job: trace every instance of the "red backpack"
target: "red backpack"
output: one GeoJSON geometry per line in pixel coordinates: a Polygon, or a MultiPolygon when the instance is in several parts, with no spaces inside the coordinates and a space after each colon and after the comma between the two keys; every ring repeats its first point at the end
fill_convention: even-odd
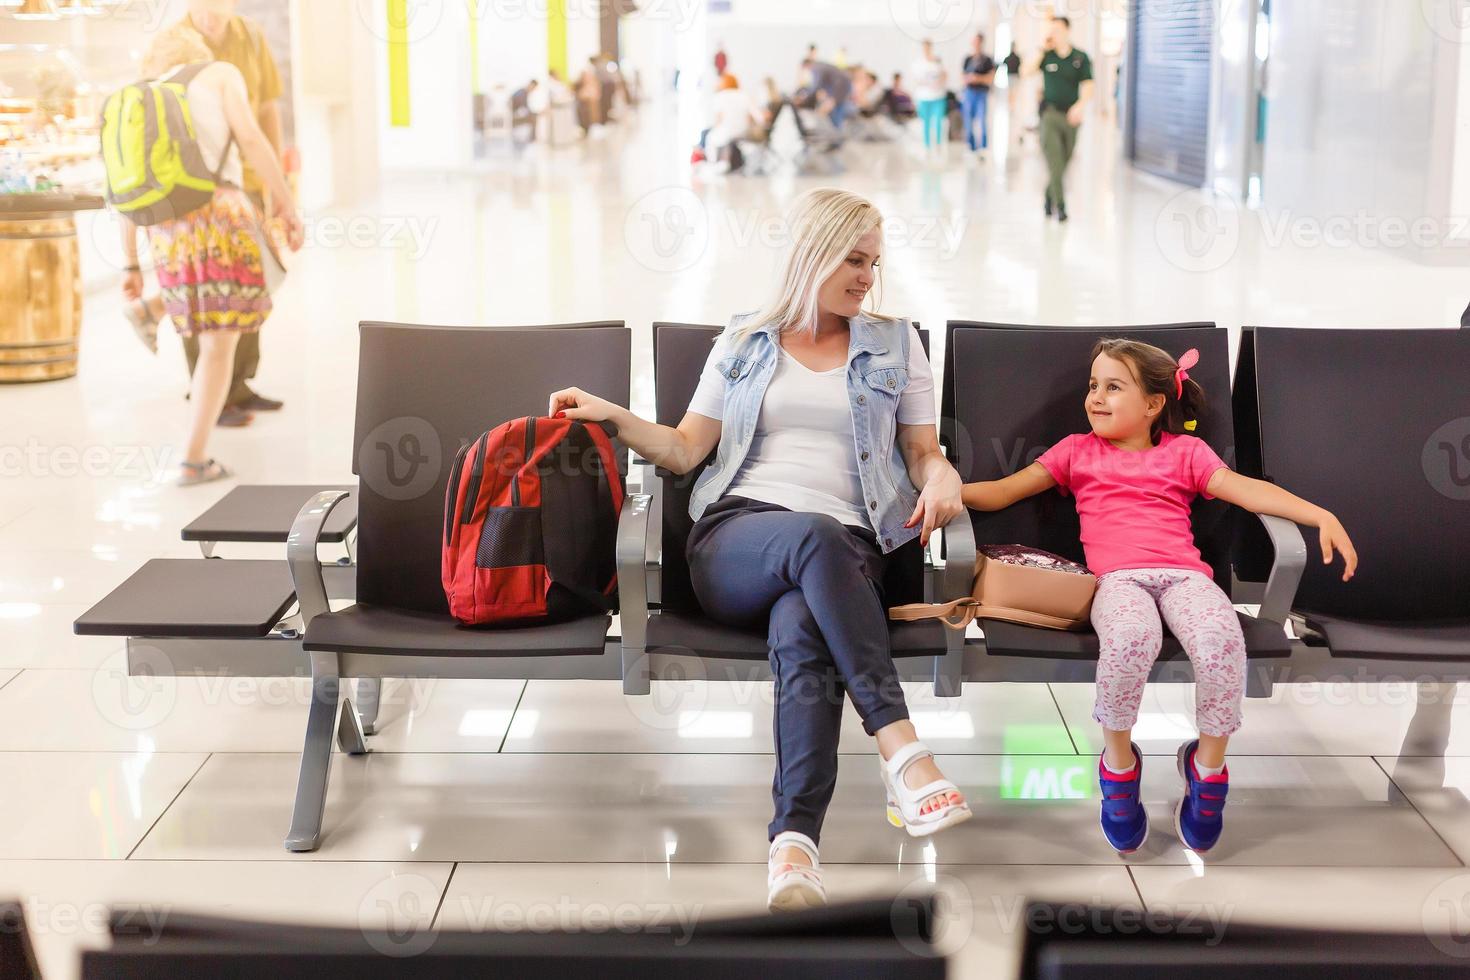
{"type": "Polygon", "coordinates": [[[616,609],[616,529],[624,494],[611,440],[605,427],[570,419],[527,417],[508,421],[459,450],[447,486],[441,576],[452,616],[467,625],[528,625],[562,621],[616,609]]]}

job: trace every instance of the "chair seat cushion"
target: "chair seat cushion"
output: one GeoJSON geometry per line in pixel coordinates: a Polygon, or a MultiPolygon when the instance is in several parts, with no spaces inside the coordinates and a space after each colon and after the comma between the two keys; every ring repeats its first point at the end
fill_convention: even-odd
{"type": "Polygon", "coordinates": [[[1333,656],[1378,659],[1470,661],[1470,619],[1411,622],[1386,622],[1350,619],[1337,616],[1307,612],[1303,614],[1309,628],[1321,635],[1333,656]]]}
{"type": "MultiPolygon", "coordinates": [[[[769,654],[765,629],[741,629],[723,625],[701,614],[663,612],[649,617],[646,648],[650,653],[687,654],[724,658],[765,660],[769,654]]],[[[945,654],[945,628],[936,621],[907,623],[888,623],[892,656],[936,656],[945,654]]]]}
{"type": "MultiPolygon", "coordinates": [[[[994,620],[981,620],[980,625],[985,637],[984,644],[989,655],[998,656],[1040,657],[1060,659],[1096,660],[1099,655],[1099,638],[1093,630],[1065,631],[1044,629],[994,620]]],[[[1280,625],[1237,613],[1246,642],[1248,658],[1286,657],[1291,654],[1291,642],[1280,625]]],[[[1177,639],[1166,630],[1159,662],[1186,658],[1177,639]]]]}
{"type": "Polygon", "coordinates": [[[491,629],[464,627],[449,615],[359,604],[316,616],[309,625],[304,642],[304,649],[329,652],[441,656],[515,656],[602,655],[611,617],[599,614],[567,622],[527,628],[491,629]]]}

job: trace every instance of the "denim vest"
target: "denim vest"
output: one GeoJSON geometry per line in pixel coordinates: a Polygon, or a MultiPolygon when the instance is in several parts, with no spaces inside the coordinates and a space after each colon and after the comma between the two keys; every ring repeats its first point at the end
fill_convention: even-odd
{"type": "MultiPolygon", "coordinates": [[[[918,495],[909,477],[896,440],[899,396],[909,384],[908,359],[911,327],[907,319],[884,321],[860,314],[851,318],[846,384],[859,475],[868,516],[884,554],[918,536],[921,529],[902,527],[916,507],[918,495]]],[[[691,495],[690,516],[697,521],[707,507],[725,495],[749,453],[765,390],[773,375],[780,355],[774,323],[745,335],[725,350],[716,365],[726,384],[721,433],[715,459],[699,477],[691,495]]],[[[747,316],[737,316],[729,326],[732,332],[747,316]]]]}

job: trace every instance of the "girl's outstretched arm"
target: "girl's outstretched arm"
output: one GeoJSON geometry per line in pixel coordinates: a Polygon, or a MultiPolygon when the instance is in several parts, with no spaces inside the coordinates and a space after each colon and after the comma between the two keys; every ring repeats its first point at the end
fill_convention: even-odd
{"type": "Polygon", "coordinates": [[[1357,566],[1357,555],[1349,537],[1337,517],[1325,509],[1301,498],[1274,484],[1244,476],[1222,466],[1210,479],[1207,485],[1208,494],[1256,513],[1278,516],[1301,524],[1318,528],[1324,564],[1330,564],[1336,552],[1341,552],[1344,562],[1343,582],[1352,579],[1357,566]]]}
{"type": "Polygon", "coordinates": [[[962,499],[966,507],[974,510],[987,511],[1001,510],[1019,500],[1042,492],[1055,486],[1056,482],[1047,469],[1038,462],[1034,462],[1025,468],[1001,480],[966,483],[962,490],[962,499]]]}

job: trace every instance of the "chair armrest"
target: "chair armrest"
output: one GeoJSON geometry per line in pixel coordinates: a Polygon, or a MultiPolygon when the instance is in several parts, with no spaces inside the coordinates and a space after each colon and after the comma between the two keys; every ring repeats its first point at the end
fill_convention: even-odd
{"type": "Polygon", "coordinates": [[[617,530],[616,558],[619,588],[619,611],[623,646],[641,648],[645,645],[648,612],[646,551],[649,531],[649,518],[652,494],[636,493],[625,496],[617,530]]]}
{"type": "Polygon", "coordinates": [[[1270,538],[1274,555],[1258,617],[1284,626],[1294,603],[1296,593],[1305,569],[1306,559],[1306,544],[1299,528],[1294,522],[1273,515],[1257,514],[1270,538]]]}
{"type": "Polygon", "coordinates": [[[324,490],[314,495],[297,514],[287,538],[287,560],[302,618],[304,630],[315,616],[329,610],[325,584],[317,551],[320,535],[328,516],[335,506],[350,494],[345,490],[324,490]]]}
{"type": "Polygon", "coordinates": [[[977,550],[971,518],[967,508],[962,508],[958,516],[942,529],[946,555],[941,578],[942,593],[937,599],[942,602],[968,597],[972,594],[977,550]]]}

